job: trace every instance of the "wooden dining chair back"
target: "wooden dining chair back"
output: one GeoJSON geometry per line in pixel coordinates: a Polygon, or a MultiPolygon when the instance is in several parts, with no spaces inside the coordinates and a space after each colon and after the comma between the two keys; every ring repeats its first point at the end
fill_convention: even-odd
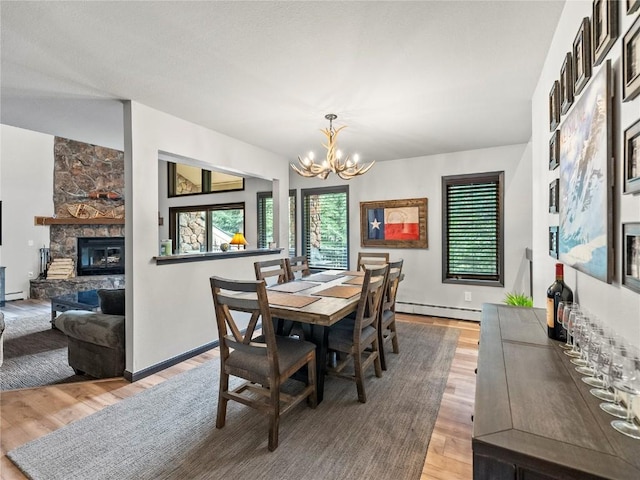
{"type": "Polygon", "coordinates": [[[378,266],[383,265],[389,262],[389,252],[359,252],[358,255],[357,266],[357,270],[363,270],[365,266],[378,266]]]}
{"type": "Polygon", "coordinates": [[[297,256],[289,258],[285,259],[286,260],[287,272],[289,281],[301,278],[307,276],[311,274],[307,258],[306,256],[297,256]]]}
{"type": "Polygon", "coordinates": [[[373,364],[376,376],[381,377],[381,369],[377,328],[379,321],[380,305],[388,271],[388,265],[376,268],[366,268],[361,293],[356,313],[355,318],[345,318],[331,327],[329,331],[328,345],[329,349],[340,353],[340,360],[335,367],[328,370],[328,374],[355,381],[357,387],[358,399],[361,403],[366,403],[366,395],[364,383],[364,374],[367,368],[373,364]],[[349,362],[353,361],[353,374],[344,373],[345,368],[349,362]]]}
{"type": "Polygon", "coordinates": [[[286,260],[288,260],[284,258],[264,261],[258,261],[254,262],[254,265],[256,280],[264,280],[268,285],[286,283],[289,279],[287,271],[286,260]]]}
{"type": "Polygon", "coordinates": [[[219,337],[221,366],[216,428],[223,428],[226,420],[227,401],[233,400],[256,409],[269,417],[269,431],[268,450],[273,451],[278,445],[279,418],[306,398],[312,409],[317,405],[315,345],[306,341],[285,337],[279,337],[274,334],[264,280],[256,281],[236,281],[213,276],[210,280],[219,337]],[[298,394],[284,394],[280,388],[283,382],[306,365],[308,382],[298,394]],[[247,381],[229,391],[229,376],[240,377],[247,381]],[[238,316],[246,321],[246,314],[250,314],[249,322],[244,332],[238,322],[238,316]],[[262,335],[255,334],[261,323],[262,335]]]}
{"type": "Polygon", "coordinates": [[[385,344],[391,341],[392,345],[392,351],[397,354],[399,349],[396,325],[396,317],[395,313],[397,292],[401,277],[403,264],[403,259],[389,263],[389,269],[381,303],[379,320],[378,333],[381,366],[383,370],[387,369],[386,361],[385,344]]]}

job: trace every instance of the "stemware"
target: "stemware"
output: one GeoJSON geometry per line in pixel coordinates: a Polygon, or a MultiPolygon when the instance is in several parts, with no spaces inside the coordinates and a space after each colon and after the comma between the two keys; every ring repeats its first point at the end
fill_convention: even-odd
{"type": "Polygon", "coordinates": [[[575,305],[578,306],[572,302],[566,301],[561,301],[558,303],[557,314],[558,321],[562,326],[566,333],[566,339],[565,343],[561,343],[560,347],[566,350],[572,349],[571,337],[568,331],[567,324],[569,313],[571,308],[575,305]]]}
{"type": "Polygon", "coordinates": [[[567,322],[568,329],[567,330],[567,335],[571,335],[572,339],[572,350],[565,350],[564,354],[574,358],[577,358],[581,356],[579,349],[579,345],[576,338],[576,333],[577,335],[579,325],[584,321],[584,316],[579,307],[576,306],[571,308],[567,322]]]}
{"type": "Polygon", "coordinates": [[[606,331],[602,338],[599,355],[596,361],[596,368],[602,381],[602,386],[598,388],[594,388],[590,390],[590,393],[597,398],[606,402],[615,402],[617,398],[614,392],[610,390],[610,371],[613,353],[613,351],[618,341],[618,340],[614,332],[606,333],[606,331]]]}
{"type": "Polygon", "coordinates": [[[609,350],[610,354],[610,365],[608,371],[607,381],[613,388],[613,400],[610,402],[604,402],[599,405],[602,410],[615,417],[622,418],[626,418],[627,414],[627,410],[620,404],[620,396],[617,385],[619,381],[623,379],[623,363],[624,353],[627,347],[624,341],[619,337],[616,342],[611,342],[609,350]]]}
{"type": "Polygon", "coordinates": [[[611,422],[612,427],[624,435],[640,440],[640,427],[634,422],[633,401],[636,396],[640,395],[640,351],[632,347],[628,346],[619,351],[621,367],[621,375],[614,384],[615,387],[627,394],[627,408],[625,420],[615,420],[611,422]]]}

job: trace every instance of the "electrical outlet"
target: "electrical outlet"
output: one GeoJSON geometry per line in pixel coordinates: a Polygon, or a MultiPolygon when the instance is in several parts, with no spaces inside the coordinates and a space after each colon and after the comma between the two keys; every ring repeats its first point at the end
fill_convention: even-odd
{"type": "Polygon", "coordinates": [[[466,292],[465,291],[464,296],[465,301],[470,302],[472,301],[472,296],[471,292],[466,292]]]}

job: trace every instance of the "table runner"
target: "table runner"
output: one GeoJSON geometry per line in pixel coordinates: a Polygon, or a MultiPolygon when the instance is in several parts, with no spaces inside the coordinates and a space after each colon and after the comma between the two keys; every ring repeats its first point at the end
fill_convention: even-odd
{"type": "Polygon", "coordinates": [[[303,278],[306,280],[320,282],[328,282],[334,280],[335,280],[340,277],[338,275],[334,275],[321,273],[316,273],[303,278]]]}

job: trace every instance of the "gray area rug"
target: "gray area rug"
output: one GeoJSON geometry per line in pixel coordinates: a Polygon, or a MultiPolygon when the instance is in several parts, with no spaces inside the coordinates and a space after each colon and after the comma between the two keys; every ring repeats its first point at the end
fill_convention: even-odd
{"type": "Polygon", "coordinates": [[[267,419],[250,408],[229,401],[226,426],[219,430],[215,428],[219,362],[213,360],[14,450],[6,455],[33,480],[75,479],[208,479],[231,478],[235,480],[276,479],[419,479],[457,342],[458,331],[444,327],[399,323],[400,355],[389,354],[388,369],[380,379],[371,374],[366,383],[368,403],[358,404],[355,383],[333,377],[327,378],[324,402],[313,410],[302,404],[281,419],[279,448],[274,452],[267,451],[267,419]]]}
{"type": "Polygon", "coordinates": [[[50,315],[46,314],[27,318],[5,319],[6,327],[3,337],[4,347],[4,359],[3,364],[0,368],[0,387],[1,391],[86,380],[91,377],[75,375],[67,360],[67,337],[61,332],[51,328],[50,315]]]}

